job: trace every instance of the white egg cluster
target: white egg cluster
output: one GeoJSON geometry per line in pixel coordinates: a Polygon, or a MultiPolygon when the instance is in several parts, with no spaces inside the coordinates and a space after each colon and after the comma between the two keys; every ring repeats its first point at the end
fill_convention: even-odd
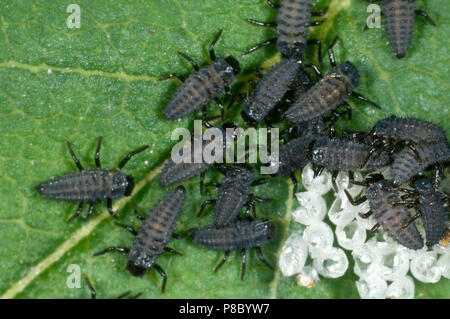
{"type": "MultiPolygon", "coordinates": [[[[414,282],[409,273],[417,280],[428,283],[437,283],[442,277],[450,279],[450,247],[436,245],[431,249],[424,248],[417,251],[411,250],[398,244],[380,229],[377,234],[367,233],[376,223],[373,217],[361,218],[358,213],[365,213],[370,209],[367,201],[358,206],[352,206],[344,192],[346,188],[354,198],[363,191],[364,187],[349,183],[348,174],[340,172],[336,180],[338,188],[334,201],[328,211],[324,195],[332,189],[331,174],[325,170],[316,179],[310,163],[302,171],[302,182],[307,191],[295,194],[301,206],[292,213],[293,219],[307,227],[291,234],[284,244],[279,259],[279,266],[284,276],[296,276],[299,286],[311,287],[319,281],[319,275],[329,278],[337,278],[343,276],[350,264],[344,249],[350,251],[354,262],[354,273],[360,278],[355,283],[361,298],[414,298],[414,282]],[[324,221],[326,217],[334,226],[335,231],[324,221]],[[337,245],[333,245],[336,237],[337,245]]],[[[423,234],[423,228],[418,219],[416,223],[423,234]]],[[[355,174],[355,179],[361,179],[361,175],[355,174]]]]}

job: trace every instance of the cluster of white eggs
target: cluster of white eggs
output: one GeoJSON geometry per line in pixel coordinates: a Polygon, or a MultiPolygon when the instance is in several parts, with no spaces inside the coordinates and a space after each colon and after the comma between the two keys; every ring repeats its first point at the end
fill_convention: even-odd
{"type": "MultiPolygon", "coordinates": [[[[349,183],[348,174],[340,172],[336,180],[338,188],[334,201],[328,209],[324,196],[332,189],[331,174],[325,170],[315,178],[311,163],[302,170],[302,182],[307,191],[295,194],[300,205],[292,214],[293,220],[303,225],[301,229],[291,234],[284,244],[279,259],[279,266],[284,276],[295,276],[299,285],[311,288],[321,277],[336,278],[343,276],[349,267],[348,255],[353,259],[353,271],[359,278],[355,283],[361,298],[414,298],[414,278],[425,283],[437,283],[442,277],[450,279],[450,247],[436,245],[430,249],[426,247],[416,251],[405,248],[389,237],[380,229],[376,235],[369,231],[376,223],[373,217],[365,219],[358,215],[370,210],[367,201],[358,206],[352,206],[343,190],[347,189],[354,198],[363,191],[364,187],[349,183]]],[[[416,222],[419,229],[424,233],[420,218],[416,222]]],[[[384,176],[390,175],[388,171],[383,171],[384,176]]],[[[356,174],[355,179],[361,179],[360,175],[356,174]]]]}

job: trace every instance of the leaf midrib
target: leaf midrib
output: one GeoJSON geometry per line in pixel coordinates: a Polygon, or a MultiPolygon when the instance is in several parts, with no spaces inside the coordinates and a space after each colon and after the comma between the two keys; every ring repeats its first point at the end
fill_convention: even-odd
{"type": "Polygon", "coordinates": [[[46,72],[50,72],[73,73],[82,75],[86,77],[94,76],[98,76],[122,80],[128,83],[138,81],[157,82],[159,78],[157,77],[146,75],[136,75],[130,74],[123,72],[110,72],[99,70],[89,70],[81,68],[65,67],[52,66],[45,63],[43,63],[36,65],[28,64],[19,62],[12,60],[8,60],[10,61],[0,63],[0,69],[11,69],[20,68],[28,71],[32,73],[46,72]]]}

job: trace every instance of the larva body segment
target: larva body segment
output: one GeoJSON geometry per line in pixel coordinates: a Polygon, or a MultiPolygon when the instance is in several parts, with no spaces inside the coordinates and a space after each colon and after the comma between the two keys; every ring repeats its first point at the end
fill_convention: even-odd
{"type": "Polygon", "coordinates": [[[324,136],[316,140],[312,151],[312,161],[317,165],[325,167],[333,171],[351,171],[372,170],[390,164],[390,157],[388,153],[384,152],[380,154],[376,153],[370,154],[371,146],[358,142],[345,139],[331,138],[324,136]]]}
{"type": "Polygon", "coordinates": [[[213,226],[208,226],[197,230],[194,234],[194,241],[198,244],[212,250],[227,251],[239,250],[262,246],[274,236],[274,226],[270,221],[260,220],[255,220],[251,221],[245,220],[237,221],[222,228],[217,228],[213,226]]]}
{"type": "MultiPolygon", "coordinates": [[[[179,163],[175,163],[171,157],[164,166],[159,176],[159,184],[164,187],[167,187],[180,182],[185,181],[208,170],[214,163],[215,158],[205,158],[203,151],[207,151],[209,155],[214,155],[218,148],[222,148],[222,154],[224,154],[227,148],[232,146],[234,142],[235,136],[230,132],[227,133],[226,128],[220,126],[216,126],[209,129],[212,135],[204,138],[201,143],[196,144],[194,139],[190,140],[191,146],[190,155],[190,159],[188,163],[183,162],[179,163]]],[[[218,163],[222,163],[221,161],[217,161],[218,163]]]]}
{"type": "Polygon", "coordinates": [[[310,134],[307,134],[300,137],[293,139],[287,143],[280,146],[279,151],[279,165],[277,173],[274,175],[281,177],[285,177],[289,176],[297,170],[302,168],[310,161],[311,155],[310,153],[311,145],[314,140],[310,134]]]}
{"type": "Polygon", "coordinates": [[[446,136],[445,131],[435,124],[414,118],[401,118],[393,115],[385,119],[378,121],[373,128],[373,132],[375,136],[391,138],[396,140],[407,141],[411,141],[417,143],[427,143],[442,142],[446,141],[446,136]]]}
{"type": "Polygon", "coordinates": [[[170,159],[165,165],[162,170],[159,179],[159,184],[164,187],[167,187],[174,184],[187,180],[204,172],[210,168],[212,164],[204,163],[175,163],[170,159]]]}
{"type": "Polygon", "coordinates": [[[312,82],[310,76],[303,70],[305,69],[300,68],[292,83],[290,85],[289,89],[284,98],[284,100],[288,103],[290,103],[298,99],[311,88],[312,84],[312,82]]]}
{"type": "Polygon", "coordinates": [[[308,121],[302,122],[297,125],[297,135],[302,137],[307,136],[312,140],[318,139],[319,137],[323,136],[326,131],[327,127],[325,122],[322,117],[318,117],[318,118],[308,121]]]}
{"type": "Polygon", "coordinates": [[[445,162],[450,160],[450,145],[446,142],[439,142],[441,143],[423,144],[415,144],[416,153],[408,147],[404,147],[396,156],[392,164],[391,173],[394,185],[399,185],[403,184],[422,171],[433,164],[445,162]]]}
{"type": "Polygon", "coordinates": [[[191,140],[190,155],[190,162],[188,163],[180,162],[182,163],[176,163],[170,158],[164,166],[161,171],[159,178],[159,184],[164,187],[168,187],[169,186],[189,179],[204,172],[211,167],[212,163],[208,163],[203,160],[203,154],[201,153],[196,156],[202,160],[200,163],[196,163],[195,160],[196,159],[195,152],[201,152],[208,143],[204,140],[202,144],[201,143],[202,149],[198,150],[195,149],[195,144],[194,140],[191,140]]]}

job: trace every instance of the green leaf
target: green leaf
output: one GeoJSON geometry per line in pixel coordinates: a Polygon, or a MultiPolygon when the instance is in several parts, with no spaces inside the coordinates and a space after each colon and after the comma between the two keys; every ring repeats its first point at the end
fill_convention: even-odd
{"type": "MultiPolygon", "coordinates": [[[[68,1],[8,1],[4,0],[0,7],[0,295],[6,298],[89,298],[89,290],[83,281],[80,289],[67,288],[68,265],[80,265],[82,276],[90,277],[99,298],[113,298],[128,290],[143,292],[143,298],[358,298],[351,264],[345,276],[338,279],[324,279],[312,289],[298,287],[293,278],[287,278],[264,267],[253,252],[249,255],[245,281],[239,281],[240,254],[235,253],[217,274],[212,271],[223,255],[197,246],[189,239],[171,240],[170,245],[185,256],[163,255],[158,261],[169,277],[165,294],[160,294],[161,278],[154,270],[142,278],[132,277],[125,269],[126,257],[116,253],[93,258],[93,253],[109,246],[131,246],[132,235],[113,224],[104,203],[97,205],[91,220],[66,221],[76,208],[76,204],[49,200],[38,195],[33,188],[36,184],[76,169],[65,147],[68,139],[85,167],[94,167],[93,155],[98,135],[104,136],[101,158],[104,167],[113,168],[126,153],[144,144],[151,144],[151,149],[131,159],[124,171],[135,176],[137,184],[132,196],[114,203],[122,222],[138,227],[140,223],[133,217],[131,203],[146,212],[168,191],[158,186],[157,175],[175,142],[169,138],[175,127],[191,127],[194,116],[175,122],[164,120],[162,110],[180,83],[174,81],[159,82],[158,78],[172,72],[188,75],[193,69],[176,53],[183,50],[202,65],[208,63],[207,47],[220,28],[225,30],[216,47],[216,54],[221,57],[231,54],[238,58],[245,71],[238,81],[243,85],[257,68],[268,68],[281,58],[274,47],[267,47],[243,58],[239,53],[273,36],[274,30],[250,25],[245,18],[273,21],[277,13],[261,0],[197,0],[109,1],[76,1],[81,7],[81,29],[70,29],[66,26],[68,1]]],[[[354,121],[340,124],[353,129],[368,129],[377,120],[392,114],[413,116],[439,123],[450,134],[448,61],[450,4],[438,0],[418,1],[418,7],[429,12],[439,26],[433,27],[420,18],[416,19],[412,44],[405,59],[397,61],[388,45],[384,28],[362,31],[368,13],[364,0],[318,1],[316,8],[322,9],[329,4],[326,24],[314,28],[311,35],[328,45],[337,33],[340,39],[335,48],[338,61],[351,60],[362,74],[359,92],[383,106],[382,112],[360,102],[350,102],[354,108],[354,121]]],[[[256,187],[256,195],[273,198],[275,202],[258,204],[258,215],[275,219],[278,236],[262,250],[270,262],[275,265],[282,243],[295,226],[291,222],[291,212],[296,204],[292,198],[293,187],[288,180],[276,178],[266,185],[256,187]]],[[[197,220],[195,216],[202,201],[215,196],[215,189],[199,196],[199,178],[185,183],[189,194],[176,230],[211,223],[212,215],[197,220]]],[[[416,283],[416,298],[449,298],[450,281],[443,279],[435,285],[416,283]]],[[[236,107],[227,115],[238,121],[240,107],[236,107]]],[[[325,56],[320,66],[325,72],[331,68],[325,56]]],[[[316,63],[314,50],[309,50],[306,59],[316,63]]],[[[212,180],[220,177],[212,171],[206,178],[212,180]]],[[[219,114],[212,105],[209,112],[219,114]]]]}

